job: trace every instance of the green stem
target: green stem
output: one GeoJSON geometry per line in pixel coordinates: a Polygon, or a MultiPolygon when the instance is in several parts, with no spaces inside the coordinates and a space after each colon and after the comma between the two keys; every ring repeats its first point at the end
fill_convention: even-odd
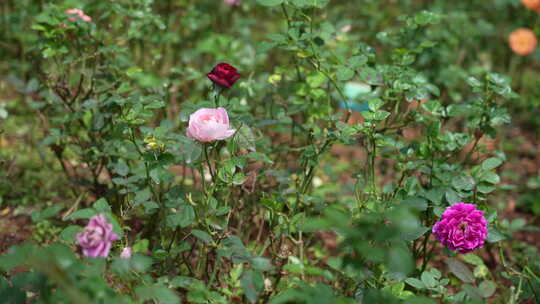
{"type": "MultiPolygon", "coordinates": [[[[213,169],[212,168],[208,152],[208,144],[204,144],[203,147],[204,152],[205,160],[209,169],[210,174],[212,179],[212,182],[215,183],[215,173],[213,169]]],[[[203,177],[204,179],[204,176],[203,177]]]]}

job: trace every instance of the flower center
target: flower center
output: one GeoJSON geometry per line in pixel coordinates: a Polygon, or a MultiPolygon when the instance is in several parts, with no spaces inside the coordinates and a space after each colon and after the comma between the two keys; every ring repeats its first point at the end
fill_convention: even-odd
{"type": "Polygon", "coordinates": [[[467,225],[468,226],[466,222],[461,222],[458,226],[458,227],[463,233],[464,235],[467,229],[467,225]]]}
{"type": "Polygon", "coordinates": [[[215,116],[211,115],[204,115],[201,117],[201,121],[206,122],[216,122],[216,123],[218,122],[215,116]]]}

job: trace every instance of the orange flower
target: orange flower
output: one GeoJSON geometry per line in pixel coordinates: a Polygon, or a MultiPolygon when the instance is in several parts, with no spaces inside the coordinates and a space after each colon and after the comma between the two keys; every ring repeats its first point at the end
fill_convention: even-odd
{"type": "Polygon", "coordinates": [[[526,55],[530,54],[535,50],[537,43],[537,39],[533,31],[529,29],[525,28],[519,28],[511,33],[509,37],[509,41],[510,47],[514,53],[521,55],[526,55]]]}
{"type": "Polygon", "coordinates": [[[540,13],[540,0],[522,0],[523,5],[529,9],[534,11],[538,13],[540,13]]]}

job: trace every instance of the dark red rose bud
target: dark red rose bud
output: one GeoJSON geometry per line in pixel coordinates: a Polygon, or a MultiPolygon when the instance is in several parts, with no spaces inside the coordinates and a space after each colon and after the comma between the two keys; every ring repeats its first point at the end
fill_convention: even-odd
{"type": "Polygon", "coordinates": [[[211,72],[207,74],[207,77],[216,84],[222,87],[229,88],[238,80],[241,76],[234,67],[227,63],[220,63],[215,66],[211,72]]]}

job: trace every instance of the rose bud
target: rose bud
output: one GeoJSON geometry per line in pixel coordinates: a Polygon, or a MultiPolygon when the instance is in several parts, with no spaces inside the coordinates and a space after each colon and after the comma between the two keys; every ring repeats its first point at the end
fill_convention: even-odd
{"type": "Polygon", "coordinates": [[[227,63],[220,63],[215,66],[211,72],[206,75],[212,82],[221,87],[230,88],[241,76],[237,71],[237,69],[227,63]]]}
{"type": "Polygon", "coordinates": [[[132,250],[131,247],[125,247],[122,251],[120,255],[120,257],[124,259],[128,259],[131,258],[132,254],[132,250]]]}

